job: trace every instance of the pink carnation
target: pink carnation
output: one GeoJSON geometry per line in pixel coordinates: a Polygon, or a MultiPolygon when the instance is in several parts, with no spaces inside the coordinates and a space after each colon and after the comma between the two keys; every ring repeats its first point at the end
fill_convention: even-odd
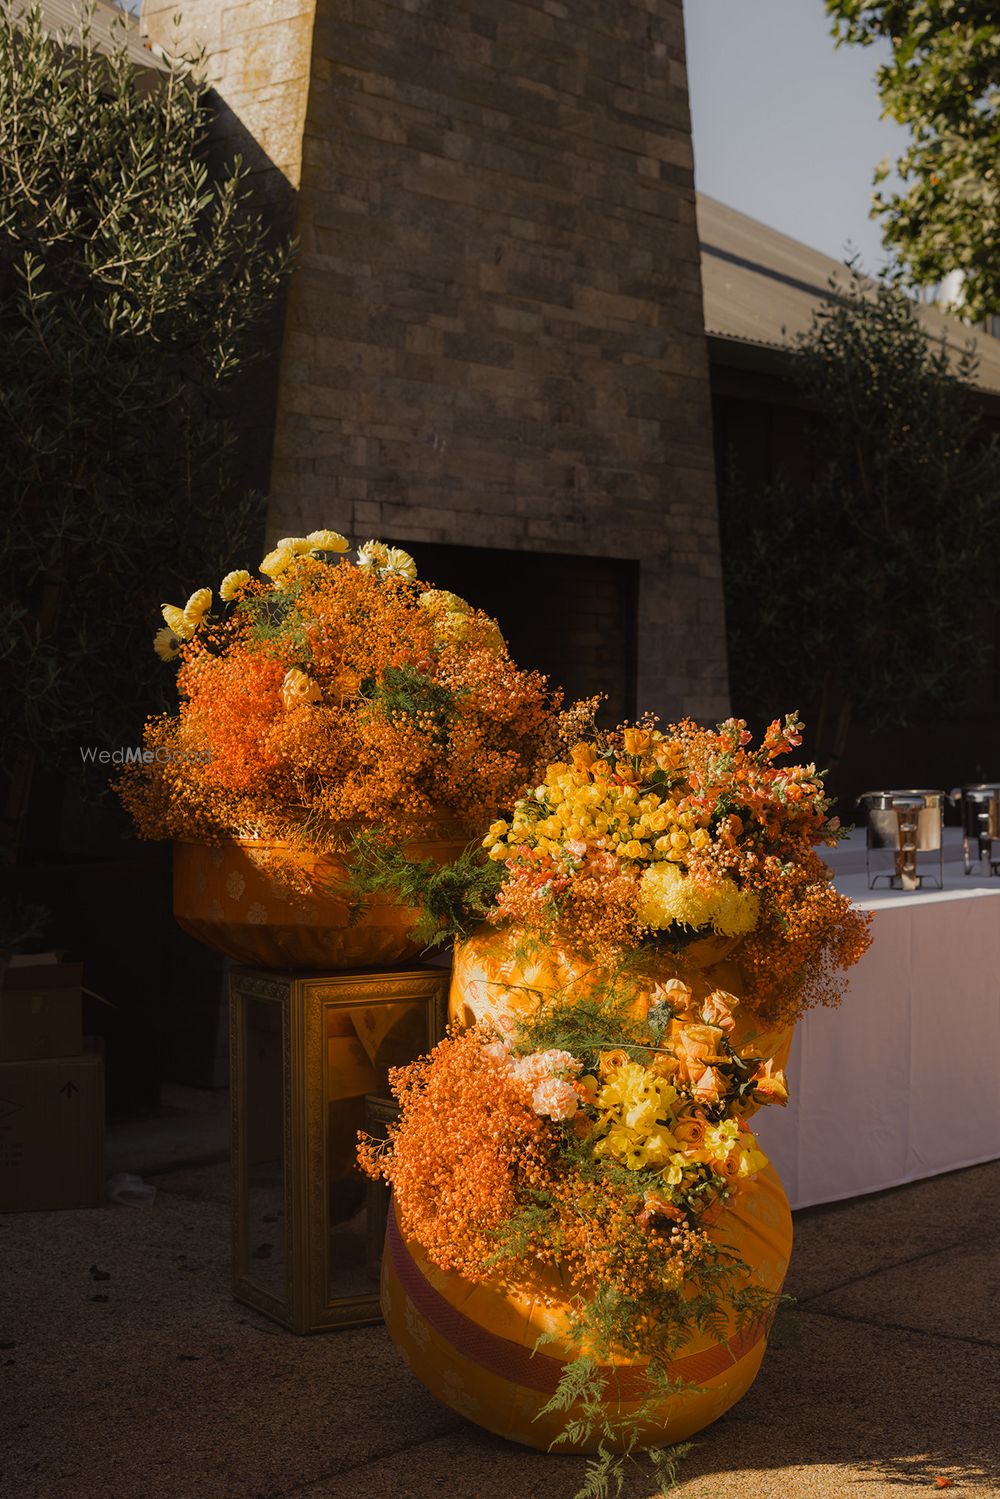
{"type": "Polygon", "coordinates": [[[537,1083],[532,1093],[532,1107],[535,1113],[541,1116],[547,1116],[556,1122],[571,1119],[576,1112],[579,1102],[578,1096],[572,1084],[566,1080],[554,1077],[549,1077],[537,1083]]]}
{"type": "Polygon", "coordinates": [[[578,1075],[582,1069],[582,1063],[565,1050],[550,1049],[545,1051],[533,1053],[518,1059],[513,1065],[512,1074],[520,1082],[532,1086],[544,1080],[560,1074],[578,1075]]]}

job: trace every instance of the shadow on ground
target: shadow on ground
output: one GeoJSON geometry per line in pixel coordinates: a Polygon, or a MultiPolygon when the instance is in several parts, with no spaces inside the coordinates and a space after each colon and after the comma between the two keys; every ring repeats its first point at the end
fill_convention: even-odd
{"type": "MultiPolygon", "coordinates": [[[[204,1163],[143,1162],[160,1187],[154,1207],[0,1216],[2,1423],[6,1451],[3,1493],[16,1499],[456,1499],[573,1499],[584,1473],[583,1459],[534,1453],[491,1437],[440,1406],[413,1380],[380,1327],[298,1339],[230,1299],[227,1175],[214,1134],[204,1163]]],[[[996,1393],[1000,1386],[1000,1345],[993,1308],[1000,1302],[996,1210],[1000,1195],[1000,1162],[859,1201],[799,1214],[790,1285],[798,1305],[780,1317],[761,1375],[741,1404],[700,1436],[682,1471],[676,1499],[875,1499],[933,1487],[939,1474],[954,1479],[956,1499],[995,1499],[1000,1493],[1000,1445],[996,1440],[996,1393]]],[[[659,1490],[646,1469],[631,1473],[622,1499],[651,1499],[659,1490]]]]}

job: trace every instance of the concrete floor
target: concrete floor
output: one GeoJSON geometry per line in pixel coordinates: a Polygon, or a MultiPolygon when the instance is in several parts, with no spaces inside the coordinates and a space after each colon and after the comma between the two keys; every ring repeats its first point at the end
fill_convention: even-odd
{"type": "MultiPolygon", "coordinates": [[[[0,1216],[0,1433],[0,1491],[6,1499],[506,1499],[571,1499],[581,1479],[582,1459],[535,1454],[488,1436],[439,1405],[409,1376],[380,1327],[302,1339],[231,1300],[224,1097],[181,1090],[161,1117],[110,1134],[107,1171],[135,1170],[159,1187],[154,1206],[0,1216]]],[[[1000,1495],[1000,1264],[1000,1161],[869,1198],[798,1214],[790,1284],[798,1306],[780,1318],[760,1376],[743,1402],[699,1437],[673,1494],[680,1499],[897,1499],[911,1490],[935,1491],[935,1477],[948,1476],[963,1499],[1000,1495]]],[[[658,1486],[641,1470],[628,1480],[625,1499],[653,1499],[658,1486]]]]}

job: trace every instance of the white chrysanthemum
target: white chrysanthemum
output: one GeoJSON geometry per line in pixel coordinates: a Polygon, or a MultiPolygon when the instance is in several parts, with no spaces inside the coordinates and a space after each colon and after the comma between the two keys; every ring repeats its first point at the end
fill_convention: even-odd
{"type": "Polygon", "coordinates": [[[382,569],[383,575],[400,576],[413,581],[417,576],[417,566],[412,556],[402,548],[394,546],[387,549],[385,565],[382,569]]]}
{"type": "Polygon", "coordinates": [[[357,566],[363,570],[380,575],[388,559],[388,548],[384,543],[376,540],[370,540],[358,548],[357,559],[357,566]]]}

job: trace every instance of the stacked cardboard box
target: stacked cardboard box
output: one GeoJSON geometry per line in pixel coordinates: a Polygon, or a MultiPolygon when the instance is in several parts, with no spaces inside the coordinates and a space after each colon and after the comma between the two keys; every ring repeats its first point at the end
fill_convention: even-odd
{"type": "Polygon", "coordinates": [[[25,957],[0,954],[0,1212],[95,1205],[101,1201],[103,1181],[104,1077],[101,1050],[84,1044],[82,1034],[82,965],[60,962],[53,952],[25,957]]]}

